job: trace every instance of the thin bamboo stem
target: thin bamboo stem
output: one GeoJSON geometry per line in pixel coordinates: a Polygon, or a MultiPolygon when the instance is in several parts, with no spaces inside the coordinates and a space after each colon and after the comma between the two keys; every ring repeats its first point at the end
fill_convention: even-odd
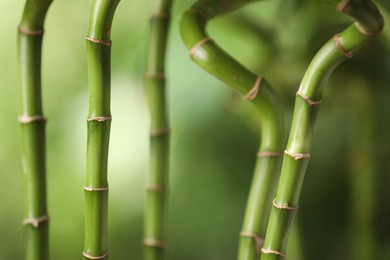
{"type": "Polygon", "coordinates": [[[49,258],[48,231],[48,223],[49,219],[47,209],[45,154],[45,126],[46,120],[43,114],[41,92],[41,60],[43,29],[45,17],[48,9],[52,1],[48,0],[35,1],[27,0],[24,9],[21,21],[18,30],[18,42],[20,69],[20,90],[19,113],[21,154],[23,166],[25,198],[25,218],[23,222],[24,228],[25,260],[45,260],[49,258]]]}
{"type": "Polygon", "coordinates": [[[156,260],[164,258],[164,249],[165,245],[164,238],[166,202],[166,194],[168,185],[169,165],[169,131],[166,100],[166,83],[165,68],[167,41],[169,30],[171,12],[172,0],[154,0],[150,20],[150,35],[148,53],[144,83],[148,100],[151,117],[150,138],[150,170],[147,178],[146,189],[145,224],[144,225],[144,260],[156,260]]]}
{"type": "Polygon", "coordinates": [[[202,0],[197,2],[189,9],[183,15],[180,27],[183,40],[189,51],[190,57],[205,70],[218,78],[242,94],[244,98],[252,102],[259,114],[261,139],[253,180],[248,200],[242,232],[241,231],[238,260],[256,259],[262,246],[271,205],[275,190],[282,157],[282,147],[284,143],[284,122],[281,104],[279,99],[268,82],[261,76],[257,76],[235,60],[221,49],[207,34],[205,28],[209,20],[217,16],[241,7],[245,4],[257,1],[238,1],[228,0],[220,1],[202,0]]]}
{"type": "Polygon", "coordinates": [[[88,34],[86,38],[87,52],[89,87],[89,111],[87,121],[88,130],[87,145],[87,162],[86,179],[84,188],[85,196],[85,232],[84,249],[83,253],[84,259],[105,259],[108,257],[107,246],[108,184],[107,177],[107,168],[110,128],[111,121],[110,102],[110,85],[111,77],[110,64],[111,42],[110,38],[111,26],[115,10],[120,0],[95,0],[92,6],[89,24],[88,34]]]}
{"type": "Polygon", "coordinates": [[[311,139],[316,116],[321,100],[322,92],[325,84],[329,76],[336,67],[343,61],[351,57],[357,50],[363,46],[382,30],[383,26],[383,19],[375,5],[371,1],[362,0],[350,1],[341,1],[338,5],[338,10],[351,16],[358,21],[341,33],[335,35],[335,37],[323,46],[313,59],[304,77],[300,87],[297,93],[292,124],[289,140],[285,152],[279,184],[272,208],[264,245],[261,256],[261,260],[278,259],[286,256],[285,252],[291,223],[298,208],[298,202],[302,184],[309,160],[310,156],[310,151],[311,139]]]}

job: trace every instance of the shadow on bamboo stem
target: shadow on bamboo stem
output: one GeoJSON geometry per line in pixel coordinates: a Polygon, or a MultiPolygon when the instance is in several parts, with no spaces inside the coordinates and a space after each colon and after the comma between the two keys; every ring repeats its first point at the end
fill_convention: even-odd
{"type": "Polygon", "coordinates": [[[164,247],[165,249],[164,235],[165,217],[167,194],[169,166],[169,131],[165,90],[166,86],[165,67],[167,39],[169,30],[172,0],[162,0],[160,1],[154,1],[150,19],[150,34],[149,45],[144,84],[145,84],[146,94],[148,99],[151,118],[150,137],[150,170],[147,177],[146,190],[145,220],[144,227],[144,260],[156,260],[164,258],[164,247]]]}
{"type": "Polygon", "coordinates": [[[189,51],[190,58],[208,72],[221,80],[242,94],[245,99],[250,101],[254,104],[259,115],[261,130],[261,141],[252,184],[247,205],[243,227],[240,240],[239,259],[256,259],[260,252],[263,242],[266,225],[280,167],[282,153],[281,150],[284,143],[284,131],[282,110],[280,101],[268,82],[261,76],[257,76],[239,63],[220,48],[207,34],[205,28],[209,20],[219,15],[238,9],[244,4],[257,1],[235,1],[231,0],[219,1],[204,0],[197,2],[183,14],[180,26],[182,38],[189,51]]]}
{"type": "Polygon", "coordinates": [[[89,111],[87,121],[88,130],[87,145],[87,162],[86,179],[84,188],[85,196],[85,230],[84,249],[83,253],[84,259],[105,259],[108,257],[107,246],[108,184],[107,179],[107,168],[110,128],[111,121],[110,102],[110,88],[111,72],[110,64],[111,42],[110,38],[111,26],[115,10],[120,0],[95,0],[92,5],[88,32],[86,39],[89,87],[89,111]]]}
{"type": "Polygon", "coordinates": [[[25,202],[25,219],[23,220],[24,230],[25,252],[25,259],[32,260],[45,260],[49,258],[48,233],[48,225],[49,217],[47,212],[46,191],[45,143],[45,127],[46,119],[43,114],[41,92],[41,57],[44,20],[48,9],[52,0],[36,1],[27,0],[25,6],[20,24],[18,28],[18,41],[20,69],[20,98],[19,105],[20,141],[24,178],[25,202]]]}
{"type": "Polygon", "coordinates": [[[383,19],[375,5],[370,1],[362,0],[350,1],[337,1],[338,5],[338,10],[353,17],[358,21],[341,33],[335,35],[333,39],[326,43],[316,55],[308,68],[297,93],[290,136],[284,157],[280,180],[276,196],[274,200],[266,235],[266,239],[262,250],[261,259],[278,259],[286,257],[285,251],[290,230],[290,226],[298,206],[299,197],[304,177],[310,156],[310,147],[312,134],[318,107],[321,103],[322,92],[325,84],[330,74],[340,63],[348,58],[351,58],[356,51],[363,46],[382,30],[383,26],[383,19]]]}

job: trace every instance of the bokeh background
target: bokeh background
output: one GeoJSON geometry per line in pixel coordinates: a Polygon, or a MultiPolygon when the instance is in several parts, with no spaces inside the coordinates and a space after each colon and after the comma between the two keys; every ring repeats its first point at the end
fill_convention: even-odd
{"type": "MultiPolygon", "coordinates": [[[[299,211],[295,220],[288,251],[292,259],[390,259],[390,26],[386,25],[384,34],[337,69],[326,86],[312,144],[312,157],[303,187],[299,211]]],[[[258,119],[252,107],[221,82],[206,73],[191,62],[178,33],[180,14],[194,2],[189,0],[180,0],[175,3],[168,53],[168,93],[172,138],[171,170],[167,237],[168,243],[167,260],[227,260],[236,258],[239,233],[259,142],[258,119]]],[[[54,0],[46,20],[43,55],[43,94],[44,110],[49,119],[47,134],[48,207],[50,216],[50,255],[53,260],[81,259],[83,244],[84,199],[83,188],[85,170],[86,124],[88,101],[85,42],[91,0],[83,1],[54,0]]],[[[112,126],[109,161],[109,245],[110,259],[141,259],[145,175],[148,170],[148,138],[149,118],[142,80],[151,1],[121,1],[115,15],[112,32],[112,126]]],[[[284,101],[286,124],[290,125],[295,93],[310,61],[318,49],[335,34],[351,24],[352,20],[336,12],[334,7],[323,1],[299,0],[276,0],[253,4],[233,13],[213,20],[208,29],[210,34],[223,48],[256,73],[262,73],[275,87],[284,101]]],[[[0,260],[23,260],[23,239],[22,224],[24,199],[18,135],[18,100],[17,27],[25,1],[0,0],[0,7],[0,245],[0,260]]],[[[390,25],[390,8],[383,9],[387,21],[390,25]]],[[[381,0],[382,5],[389,5],[387,0],[381,0]]]]}

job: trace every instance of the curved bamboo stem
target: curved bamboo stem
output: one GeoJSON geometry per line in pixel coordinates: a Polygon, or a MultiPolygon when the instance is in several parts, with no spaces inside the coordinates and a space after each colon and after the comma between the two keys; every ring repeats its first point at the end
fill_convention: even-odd
{"type": "Polygon", "coordinates": [[[252,185],[250,190],[240,242],[239,259],[255,259],[260,252],[265,234],[265,227],[268,220],[272,199],[275,193],[276,183],[281,163],[282,147],[284,143],[284,121],[282,113],[281,102],[268,82],[261,76],[257,76],[235,60],[221,49],[207,34],[205,28],[208,20],[214,17],[239,8],[245,4],[256,1],[246,1],[222,0],[218,1],[206,0],[200,0],[184,13],[180,26],[182,38],[189,51],[190,57],[205,70],[218,78],[242,94],[244,98],[250,101],[254,104],[259,115],[261,131],[261,140],[252,185]]]}
{"type": "Polygon", "coordinates": [[[105,259],[108,257],[107,248],[107,211],[108,195],[107,166],[111,118],[110,107],[110,82],[111,78],[110,65],[110,60],[111,42],[110,38],[111,26],[115,10],[120,0],[95,0],[92,6],[89,24],[88,34],[86,38],[88,67],[89,89],[89,112],[87,121],[88,129],[87,152],[87,165],[85,187],[85,234],[84,249],[83,253],[84,259],[105,259]]]}
{"type": "Polygon", "coordinates": [[[169,161],[169,131],[166,100],[165,86],[165,67],[167,40],[169,29],[172,0],[154,0],[150,21],[150,35],[148,53],[144,83],[149,103],[149,107],[151,116],[150,139],[150,170],[147,178],[146,189],[146,201],[144,231],[144,260],[156,260],[164,258],[164,229],[166,201],[166,193],[168,185],[169,161]]]}
{"type": "Polygon", "coordinates": [[[298,207],[298,202],[302,184],[310,156],[310,152],[311,138],[316,116],[321,99],[323,88],[329,76],[336,66],[346,59],[351,57],[359,48],[363,46],[382,30],[383,26],[383,19],[375,5],[371,1],[362,0],[350,1],[341,1],[338,5],[338,10],[351,16],[358,21],[341,33],[334,36],[335,37],[323,46],[313,59],[303,79],[300,87],[297,93],[295,104],[292,126],[288,143],[284,157],[280,180],[276,196],[274,200],[266,235],[264,247],[262,250],[261,259],[279,259],[285,257],[285,253],[291,222],[298,207]]]}
{"type": "Polygon", "coordinates": [[[47,211],[46,198],[46,179],[45,156],[45,126],[46,120],[43,114],[41,95],[41,57],[44,20],[48,9],[52,1],[48,0],[35,1],[27,0],[25,6],[20,24],[18,28],[18,41],[21,83],[20,88],[19,117],[20,127],[20,136],[21,154],[23,166],[25,198],[25,218],[23,222],[24,227],[25,245],[25,259],[32,260],[45,260],[49,258],[48,233],[48,223],[49,219],[47,211]]]}

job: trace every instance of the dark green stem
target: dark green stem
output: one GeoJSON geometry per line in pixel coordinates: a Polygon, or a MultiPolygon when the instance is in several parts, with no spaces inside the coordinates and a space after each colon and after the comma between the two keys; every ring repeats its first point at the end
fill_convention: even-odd
{"type": "Polygon", "coordinates": [[[145,77],[145,86],[148,99],[151,117],[150,140],[150,171],[147,179],[146,188],[146,199],[144,231],[144,260],[156,260],[164,258],[164,229],[166,201],[166,193],[168,186],[169,160],[169,132],[166,99],[165,68],[167,41],[171,12],[172,0],[154,0],[150,20],[150,35],[145,77]]]}
{"type": "Polygon", "coordinates": [[[184,14],[180,25],[182,38],[190,53],[190,57],[205,70],[218,78],[242,94],[244,98],[251,101],[259,114],[261,129],[261,141],[256,164],[254,177],[251,188],[244,220],[243,229],[241,233],[239,255],[239,260],[250,259],[255,259],[258,255],[262,246],[265,230],[280,168],[282,147],[284,143],[284,129],[281,102],[267,81],[262,77],[254,74],[222,50],[207,34],[205,28],[208,20],[218,15],[240,8],[244,4],[257,1],[240,1],[226,0],[220,1],[202,0],[197,2],[188,10],[184,14]]]}
{"type": "Polygon", "coordinates": [[[359,0],[354,1],[342,1],[338,6],[338,10],[351,16],[358,20],[357,22],[335,37],[323,46],[313,59],[302,81],[296,97],[293,119],[289,140],[285,153],[283,163],[279,184],[276,196],[274,200],[266,235],[264,247],[262,250],[261,259],[279,259],[285,257],[285,252],[291,223],[298,207],[298,202],[302,184],[310,156],[310,151],[311,139],[316,116],[321,99],[323,89],[326,82],[331,73],[340,63],[348,58],[352,57],[353,53],[370,41],[372,37],[381,31],[383,27],[383,19],[376,7],[371,1],[359,0]]]}
{"type": "Polygon", "coordinates": [[[41,0],[39,1],[27,0],[25,6],[21,22],[18,28],[18,40],[21,82],[19,107],[20,137],[21,152],[24,177],[25,203],[25,218],[23,222],[24,226],[25,248],[25,259],[30,260],[45,260],[49,257],[48,234],[48,223],[49,219],[47,211],[46,198],[46,180],[45,157],[45,126],[46,120],[43,114],[41,98],[41,57],[44,20],[48,9],[52,1],[50,0],[41,0]]]}
{"type": "Polygon", "coordinates": [[[86,38],[89,86],[89,112],[87,121],[88,129],[87,152],[87,166],[85,186],[85,224],[84,259],[105,259],[108,257],[107,248],[107,222],[108,192],[107,169],[110,128],[111,121],[110,104],[110,83],[111,79],[110,64],[111,41],[110,38],[111,26],[115,10],[120,0],[95,0],[92,6],[89,24],[88,34],[86,38]]]}

